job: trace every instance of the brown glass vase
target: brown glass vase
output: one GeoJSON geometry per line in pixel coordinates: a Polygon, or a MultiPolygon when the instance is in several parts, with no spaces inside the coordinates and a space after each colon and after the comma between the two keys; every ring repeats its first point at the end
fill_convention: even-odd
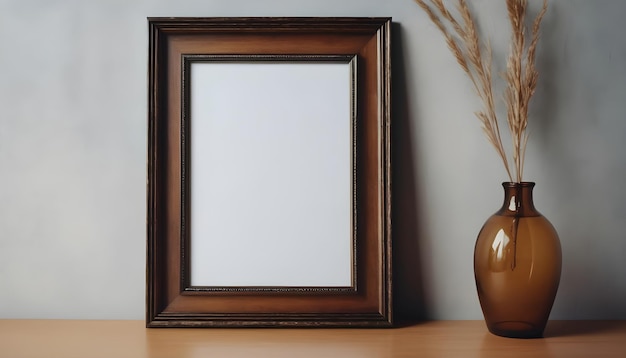
{"type": "Polygon", "coordinates": [[[504,203],[501,209],[488,219],[482,228],[477,238],[474,255],[474,269],[478,295],[488,330],[494,334],[507,337],[526,338],[542,337],[556,294],[560,279],[562,258],[560,242],[556,231],[549,221],[535,209],[533,202],[533,182],[504,182],[504,203]]]}

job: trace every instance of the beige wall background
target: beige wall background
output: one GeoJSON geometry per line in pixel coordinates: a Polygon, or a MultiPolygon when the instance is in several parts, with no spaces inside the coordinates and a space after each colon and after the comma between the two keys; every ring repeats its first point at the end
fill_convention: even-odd
{"type": "MultiPolygon", "coordinates": [[[[411,0],[233,0],[227,1],[209,0],[0,0],[0,318],[144,319],[145,259],[145,190],[148,16],[393,16],[393,92],[394,225],[396,310],[403,315],[442,319],[481,319],[471,266],[474,240],[485,219],[500,207],[505,173],[494,151],[488,145],[473,114],[480,105],[468,81],[455,62],[437,30],[411,0]]],[[[551,319],[626,319],[626,189],[626,43],[624,39],[626,3],[620,0],[551,0],[537,57],[541,79],[531,110],[526,179],[537,182],[535,199],[538,209],[551,220],[561,236],[564,257],[562,280],[551,319]]],[[[483,32],[489,32],[500,71],[508,45],[508,28],[503,1],[471,0],[483,32]]],[[[539,1],[531,1],[532,10],[539,6],[539,1]]]]}

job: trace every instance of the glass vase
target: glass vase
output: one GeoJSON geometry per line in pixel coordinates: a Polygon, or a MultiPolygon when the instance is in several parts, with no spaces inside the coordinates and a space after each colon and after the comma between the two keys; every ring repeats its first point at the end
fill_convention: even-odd
{"type": "Polygon", "coordinates": [[[502,207],[486,221],[477,238],[474,255],[474,270],[478,295],[486,323],[490,332],[500,336],[522,338],[531,338],[542,337],[556,294],[560,279],[562,258],[560,242],[556,231],[549,221],[535,209],[533,201],[534,182],[504,182],[504,202],[502,207]]]}

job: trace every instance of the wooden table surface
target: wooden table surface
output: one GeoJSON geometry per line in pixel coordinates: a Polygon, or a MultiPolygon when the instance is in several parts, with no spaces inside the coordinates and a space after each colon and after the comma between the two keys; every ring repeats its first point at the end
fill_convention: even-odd
{"type": "Polygon", "coordinates": [[[29,357],[63,358],[118,357],[293,357],[463,357],[626,357],[626,321],[551,321],[546,330],[546,338],[525,340],[498,337],[488,333],[482,321],[433,321],[400,328],[382,329],[286,329],[282,328],[266,329],[194,329],[145,329],[143,321],[34,320],[0,320],[0,357],[14,358],[29,357]]]}

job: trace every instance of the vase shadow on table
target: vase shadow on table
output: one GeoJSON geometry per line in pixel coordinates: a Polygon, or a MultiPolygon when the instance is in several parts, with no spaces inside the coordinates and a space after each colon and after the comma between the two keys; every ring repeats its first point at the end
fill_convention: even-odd
{"type": "Polygon", "coordinates": [[[571,336],[575,336],[599,333],[613,330],[616,326],[620,325],[620,321],[585,321],[563,320],[557,321],[549,321],[544,332],[544,338],[549,338],[571,336]]]}
{"type": "Polygon", "coordinates": [[[411,325],[427,319],[427,311],[424,284],[424,275],[421,251],[420,225],[419,198],[417,187],[417,170],[416,157],[413,152],[415,147],[412,128],[414,124],[411,115],[405,62],[407,57],[403,45],[403,27],[398,23],[392,23],[392,52],[393,58],[392,71],[393,75],[392,88],[392,107],[393,117],[391,131],[392,155],[392,210],[393,264],[394,326],[399,327],[411,325]]]}

